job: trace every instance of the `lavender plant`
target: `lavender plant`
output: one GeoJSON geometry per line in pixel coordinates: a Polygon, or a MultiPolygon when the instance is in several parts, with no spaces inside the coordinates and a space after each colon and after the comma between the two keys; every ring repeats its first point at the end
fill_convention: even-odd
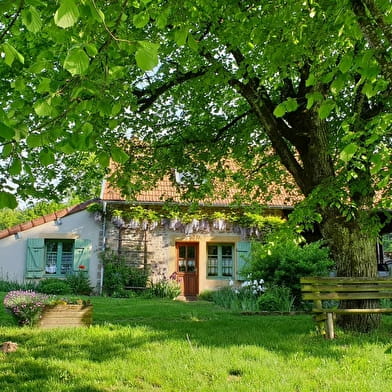
{"type": "Polygon", "coordinates": [[[50,296],[29,290],[24,291],[22,290],[18,290],[14,291],[10,291],[5,297],[3,303],[5,307],[12,315],[15,318],[19,325],[24,325],[33,326],[39,319],[45,306],[49,304],[51,300],[50,296]]]}

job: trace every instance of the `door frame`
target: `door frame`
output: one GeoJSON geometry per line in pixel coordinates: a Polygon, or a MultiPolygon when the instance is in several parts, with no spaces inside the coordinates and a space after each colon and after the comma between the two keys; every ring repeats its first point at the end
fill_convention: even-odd
{"type": "Polygon", "coordinates": [[[199,294],[199,249],[200,243],[196,241],[176,241],[175,245],[176,249],[176,259],[175,261],[176,265],[176,269],[177,279],[181,286],[181,295],[186,297],[189,296],[195,296],[199,294]],[[179,246],[195,246],[195,270],[191,272],[185,271],[179,271],[179,246]],[[193,279],[194,283],[195,289],[189,293],[189,286],[187,291],[187,286],[189,279],[193,279]]]}

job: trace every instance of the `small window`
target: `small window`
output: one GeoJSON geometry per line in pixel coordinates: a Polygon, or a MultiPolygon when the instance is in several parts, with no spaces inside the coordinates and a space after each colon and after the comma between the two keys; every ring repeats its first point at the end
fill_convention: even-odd
{"type": "Polygon", "coordinates": [[[224,278],[231,279],[233,276],[233,244],[210,244],[207,248],[207,277],[212,278],[224,278]]]}
{"type": "Polygon", "coordinates": [[[74,240],[45,240],[45,275],[59,275],[64,276],[72,271],[74,252],[74,240]]]}
{"type": "Polygon", "coordinates": [[[26,278],[59,277],[63,277],[70,273],[82,272],[88,272],[91,253],[92,248],[90,240],[84,239],[61,239],[27,238],[26,265],[26,278]]]}

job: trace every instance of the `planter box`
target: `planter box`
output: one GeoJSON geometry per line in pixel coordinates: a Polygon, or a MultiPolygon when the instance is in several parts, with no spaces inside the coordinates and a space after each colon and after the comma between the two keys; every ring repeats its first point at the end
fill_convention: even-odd
{"type": "Polygon", "coordinates": [[[42,316],[37,325],[38,327],[43,328],[71,327],[91,326],[92,321],[92,317],[93,305],[88,305],[68,304],[66,305],[57,305],[53,307],[48,307],[43,311],[42,316]]]}

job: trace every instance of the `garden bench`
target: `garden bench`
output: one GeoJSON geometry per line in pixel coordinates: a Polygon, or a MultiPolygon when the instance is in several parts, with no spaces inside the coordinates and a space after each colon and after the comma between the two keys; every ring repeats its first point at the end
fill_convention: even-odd
{"type": "Polygon", "coordinates": [[[392,308],[379,307],[375,308],[351,308],[343,309],[335,307],[328,307],[332,304],[324,301],[362,300],[383,299],[392,299],[392,278],[373,278],[341,277],[304,277],[300,279],[302,295],[303,300],[313,300],[313,306],[312,311],[315,315],[314,318],[318,326],[320,333],[325,334],[328,339],[334,339],[334,319],[337,314],[384,313],[392,313],[392,308]]]}

